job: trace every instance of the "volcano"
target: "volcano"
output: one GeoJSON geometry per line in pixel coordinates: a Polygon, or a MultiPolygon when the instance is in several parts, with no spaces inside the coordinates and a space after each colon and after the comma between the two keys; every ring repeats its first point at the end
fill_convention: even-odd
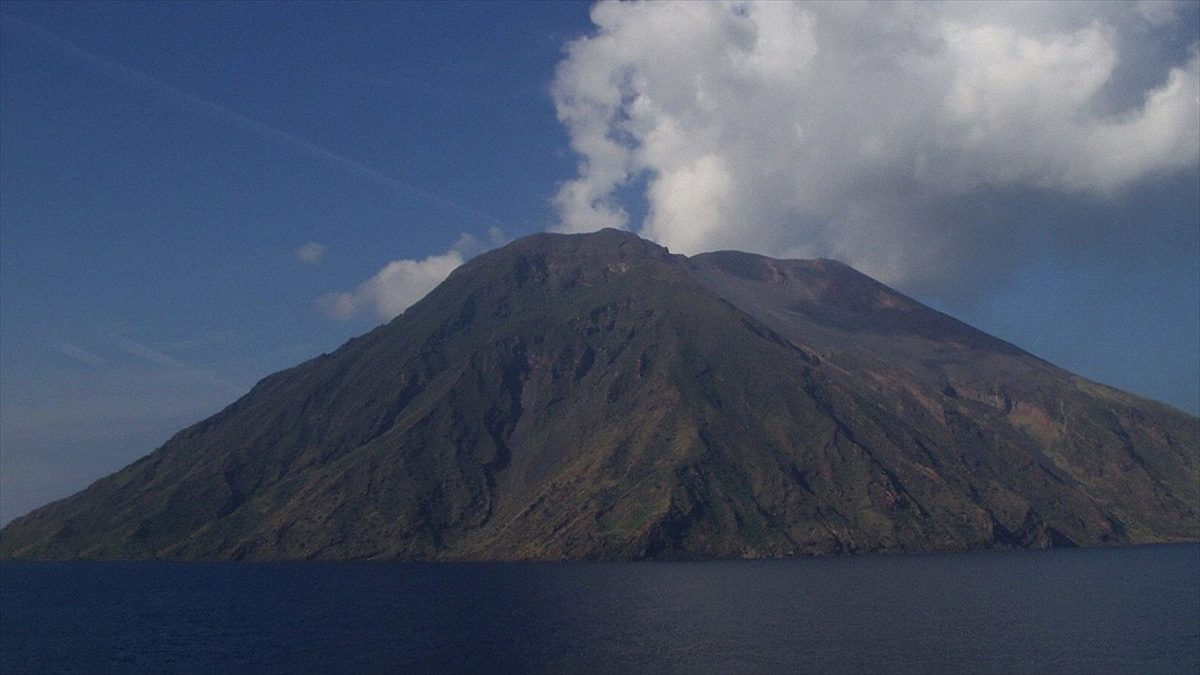
{"type": "Polygon", "coordinates": [[[734,251],[683,257],[628,233],[608,230],[586,235],[537,234],[473,259],[402,315],[332,352],[266,378],[221,412],[180,432],[146,457],[75,494],[15,520],[0,533],[0,555],[6,558],[335,559],[571,559],[716,558],[1170,542],[1200,540],[1200,419],[1077,376],[926,306],[836,261],[780,260],[734,251]]]}

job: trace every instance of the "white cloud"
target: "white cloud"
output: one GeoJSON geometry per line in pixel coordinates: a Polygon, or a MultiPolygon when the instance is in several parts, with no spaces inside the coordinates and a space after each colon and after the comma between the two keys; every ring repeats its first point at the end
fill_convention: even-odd
{"type": "Polygon", "coordinates": [[[445,279],[451,272],[468,259],[490,248],[502,245],[509,240],[499,228],[491,227],[486,243],[465,232],[445,253],[432,255],[420,260],[403,259],[391,261],[374,275],[351,292],[326,293],[317,299],[317,307],[331,318],[342,320],[351,318],[364,309],[372,310],[379,318],[387,320],[397,316],[422,298],[445,279]]]}
{"type": "Polygon", "coordinates": [[[318,299],[319,306],[332,318],[349,319],[364,308],[372,308],[380,318],[389,319],[399,314],[424,296],[465,260],[458,251],[451,250],[442,254],[429,256],[422,260],[397,260],[391,262],[352,292],[330,293],[318,299]]]}
{"type": "Polygon", "coordinates": [[[295,255],[298,260],[306,264],[315,265],[321,261],[326,250],[326,246],[313,242],[309,242],[295,249],[295,255]]]}
{"type": "Polygon", "coordinates": [[[976,275],[1001,268],[1023,231],[1021,223],[1003,222],[985,208],[991,196],[1008,190],[1106,200],[1143,180],[1196,166],[1200,158],[1200,51],[1150,70],[1119,71],[1123,49],[1179,28],[1175,12],[1152,4],[1084,3],[602,3],[592,9],[595,34],[570,42],[552,87],[557,113],[579,158],[577,176],[563,183],[555,199],[560,231],[590,231],[604,226],[630,228],[684,253],[723,248],[838,257],[888,281],[944,292],[965,269],[976,275]],[[1114,104],[1130,77],[1142,95],[1133,106],[1114,104]],[[637,198],[645,198],[645,221],[629,222],[637,198]],[[627,195],[644,182],[645,188],[632,202],[627,195]]]}

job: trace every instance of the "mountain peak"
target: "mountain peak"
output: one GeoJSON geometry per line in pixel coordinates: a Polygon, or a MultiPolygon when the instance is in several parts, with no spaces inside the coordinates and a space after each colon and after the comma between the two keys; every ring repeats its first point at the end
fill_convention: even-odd
{"type": "Polygon", "coordinates": [[[0,535],[0,556],[51,558],[281,558],[516,559],[734,557],[1171,541],[1200,538],[1200,419],[1073,376],[831,260],[778,260],[729,250],[686,258],[628,232],[609,230],[584,235],[536,234],[472,259],[403,315],[333,352],[267,378],[219,414],[185,429],[150,455],[79,493],[13,521],[0,535]]]}
{"type": "Polygon", "coordinates": [[[606,254],[621,253],[629,255],[667,254],[666,248],[629,231],[612,228],[585,233],[537,233],[517,240],[498,250],[539,251],[545,253],[559,253],[571,251],[579,253],[606,254]]]}

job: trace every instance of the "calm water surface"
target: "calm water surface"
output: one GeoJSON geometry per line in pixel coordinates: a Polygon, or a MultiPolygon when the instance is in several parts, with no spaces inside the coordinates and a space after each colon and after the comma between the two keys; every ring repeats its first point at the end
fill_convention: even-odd
{"type": "Polygon", "coordinates": [[[406,563],[0,563],[0,672],[581,672],[963,672],[1200,673],[1200,544],[1106,549],[893,556],[801,560],[671,563],[420,564],[406,563]]]}

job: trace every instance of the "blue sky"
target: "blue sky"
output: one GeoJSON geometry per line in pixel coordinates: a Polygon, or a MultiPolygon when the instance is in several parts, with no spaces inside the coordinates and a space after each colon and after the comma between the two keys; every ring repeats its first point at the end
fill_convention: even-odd
{"type": "Polygon", "coordinates": [[[500,242],[540,231],[627,227],[684,252],[731,247],[781,256],[839,257],[956,316],[1078,373],[1197,413],[1200,409],[1200,210],[1195,140],[1197,11],[1195,5],[986,5],[900,12],[815,5],[590,5],[586,3],[67,4],[4,2],[0,38],[0,523],[83,486],[151,451],[177,429],[219,410],[267,374],[330,350],[399,311],[460,261],[500,242]]]}

